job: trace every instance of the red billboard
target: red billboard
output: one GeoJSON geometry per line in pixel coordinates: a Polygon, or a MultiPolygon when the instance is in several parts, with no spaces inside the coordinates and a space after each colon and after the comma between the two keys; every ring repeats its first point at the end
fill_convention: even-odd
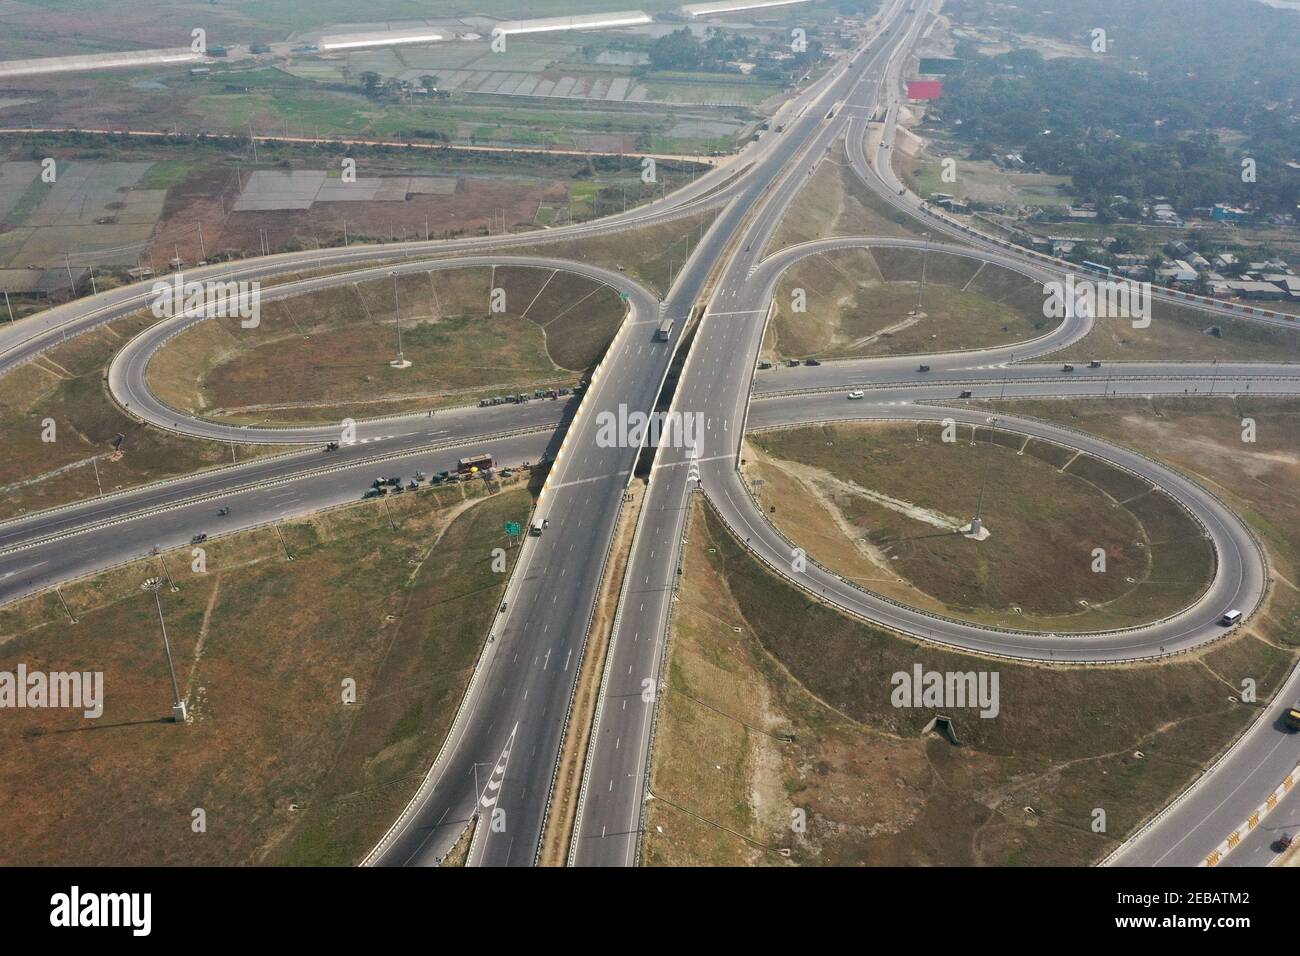
{"type": "Polygon", "coordinates": [[[914,100],[934,100],[939,98],[942,92],[942,82],[934,80],[916,80],[908,83],[908,98],[914,100]]]}

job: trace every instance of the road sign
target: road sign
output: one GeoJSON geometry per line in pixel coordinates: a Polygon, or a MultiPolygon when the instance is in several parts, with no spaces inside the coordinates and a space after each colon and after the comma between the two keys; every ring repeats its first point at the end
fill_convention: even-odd
{"type": "Polygon", "coordinates": [[[510,521],[505,524],[505,530],[507,534],[514,537],[518,537],[521,533],[521,526],[518,522],[510,521]]]}

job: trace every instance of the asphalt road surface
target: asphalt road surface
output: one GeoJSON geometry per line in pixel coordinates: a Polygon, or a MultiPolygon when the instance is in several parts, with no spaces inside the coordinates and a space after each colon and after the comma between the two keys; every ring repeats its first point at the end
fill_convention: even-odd
{"type": "MultiPolygon", "coordinates": [[[[1006,656],[1048,660],[1125,660],[1169,654],[1218,638],[1215,621],[1225,607],[1255,608],[1268,572],[1252,536],[1236,515],[1199,485],[1139,454],[1057,426],[999,414],[998,425],[1111,459],[1176,496],[1202,520],[1220,559],[1213,585],[1192,607],[1168,620],[1120,632],[1061,637],[974,627],[886,602],[813,565],[796,577],[786,542],[757,509],[736,468],[745,429],[853,418],[985,422],[989,413],[971,405],[929,406],[970,389],[972,398],[1216,393],[1297,394],[1300,378],[1286,365],[1115,364],[1072,372],[1029,360],[1082,338],[1093,319],[1074,313],[1039,339],[1002,348],[754,372],[775,283],[802,256],[853,245],[919,246],[916,240],[849,237],[813,242],[762,258],[781,217],[837,140],[847,136],[851,166],[882,199],[964,245],[931,240],[929,247],[1006,266],[1041,282],[1060,277],[1067,265],[975,235],[932,212],[898,183],[888,163],[863,154],[868,117],[884,113],[881,154],[892,141],[904,67],[931,5],[895,0],[882,15],[882,32],[781,109],[769,132],[732,164],[655,203],[605,220],[535,234],[322,250],[191,269],[186,279],[262,279],[312,269],[373,265],[369,270],[316,277],[265,289],[263,295],[293,294],[399,271],[420,271],[488,261],[573,269],[629,293],[632,310],[580,402],[545,402],[359,422],[359,444],[326,454],[318,444],[338,436],[334,426],[247,430],[179,415],[151,396],[143,376],[149,357],[185,320],[153,326],[117,355],[110,378],[113,393],[131,412],[160,427],[229,442],[318,443],[309,449],[132,490],[0,524],[0,602],[162,549],[185,545],[192,535],[253,527],[356,499],[377,473],[444,470],[469,451],[490,450],[502,464],[554,459],[533,518],[548,524],[541,536],[526,538],[497,619],[446,743],[418,792],[366,862],[379,865],[424,865],[441,861],[472,820],[478,820],[468,862],[476,866],[535,863],[601,575],[642,441],[620,431],[609,441],[608,422],[653,409],[695,304],[708,300],[674,396],[673,412],[701,416],[701,438],[659,447],[637,529],[587,760],[571,863],[625,866],[637,862],[663,653],[689,495],[700,491],[768,566],[852,614],[939,643],[1006,656]],[[590,238],[707,209],[721,210],[661,304],[621,275],[575,263],[499,254],[499,249],[567,238],[590,238]],[[676,322],[670,341],[657,341],[654,331],[664,316],[676,322]],[[864,401],[847,400],[848,386],[868,392],[864,401]]],[[[1195,788],[1125,846],[1114,862],[1149,865],[1191,860],[1238,823],[1231,815],[1258,803],[1294,762],[1296,745],[1262,721],[1195,788]]],[[[149,285],[141,284],[68,304],[0,329],[0,374],[73,335],[150,304],[149,285]]],[[[1296,675],[1279,701],[1295,696],[1296,675]]],[[[1208,304],[1207,313],[1241,312],[1208,304]]]]}

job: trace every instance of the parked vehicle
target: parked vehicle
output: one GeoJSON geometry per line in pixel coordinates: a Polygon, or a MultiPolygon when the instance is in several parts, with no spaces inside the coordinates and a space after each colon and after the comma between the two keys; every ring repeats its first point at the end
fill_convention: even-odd
{"type": "Polygon", "coordinates": [[[801,364],[799,360],[795,359],[790,359],[785,362],[787,367],[797,367],[801,364]]]}
{"type": "Polygon", "coordinates": [[[487,453],[484,453],[460,459],[458,463],[458,472],[461,474],[471,474],[477,471],[484,471],[494,466],[495,462],[493,456],[487,453]]]}
{"type": "Polygon", "coordinates": [[[805,366],[812,367],[820,366],[820,361],[815,359],[807,359],[803,362],[805,366]]]}
{"type": "Polygon", "coordinates": [[[1289,849],[1293,842],[1293,835],[1289,833],[1284,833],[1273,842],[1272,849],[1277,853],[1281,853],[1289,849]]]}

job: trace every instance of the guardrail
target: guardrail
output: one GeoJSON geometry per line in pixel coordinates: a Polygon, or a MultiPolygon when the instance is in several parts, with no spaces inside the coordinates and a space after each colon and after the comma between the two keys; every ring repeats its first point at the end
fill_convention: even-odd
{"type": "MultiPolygon", "coordinates": [[[[875,621],[861,613],[831,600],[788,573],[782,568],[763,558],[756,549],[744,544],[744,549],[759,559],[762,563],[776,571],[780,576],[820,602],[872,626],[885,628],[918,639],[966,653],[979,653],[985,656],[1000,657],[1012,660],[1024,660],[1036,663],[1051,663],[1038,658],[1028,658],[986,651],[972,651],[964,646],[933,637],[906,631],[875,621]]],[[[896,600],[861,587],[843,577],[805,553],[806,560],[847,587],[904,610],[922,614],[939,622],[970,626],[971,622],[964,621],[916,608],[896,600]]],[[[1096,632],[1068,632],[1057,635],[1065,639],[1093,636],[1131,633],[1174,618],[1186,612],[1186,608],[1162,618],[1139,625],[1096,632]]],[[[769,521],[749,484],[737,470],[739,482],[767,527],[792,548],[798,547],[782,531],[769,521]]],[[[1266,574],[1266,583],[1258,602],[1247,614],[1247,618],[1257,610],[1270,588],[1267,578],[1267,561],[1262,547],[1253,531],[1243,523],[1257,549],[1266,574]]],[[[1213,540],[1204,524],[1179,496],[1168,489],[1160,487],[1160,491],[1168,496],[1187,512],[1214,546],[1213,540]]],[[[1223,501],[1179,471],[1138,452],[1134,453],[1190,482],[1229,510],[1223,501]]],[[[980,623],[979,627],[992,632],[1023,636],[1033,636],[1041,632],[1021,630],[980,623]]],[[[856,423],[866,421],[881,421],[895,423],[901,420],[896,418],[878,417],[828,420],[811,423],[818,424],[856,423]]],[[[1156,660],[1177,655],[1181,650],[1126,658],[1125,662],[1156,660]]],[[[1115,461],[1105,457],[1107,463],[1150,484],[1150,480],[1115,461]]],[[[1100,659],[1096,660],[1069,660],[1067,664],[1113,664],[1118,662],[1111,660],[1100,659]]],[[[1084,432],[1045,422],[1038,423],[1058,427],[1097,440],[1094,436],[1087,436],[1084,432]]],[[[1055,444],[1061,443],[1031,435],[1029,437],[1055,444]]],[[[736,536],[736,530],[727,524],[729,532],[736,536]]],[[[772,426],[778,428],[799,427],[795,425],[772,426]]],[[[1026,415],[1026,421],[1039,421],[1026,415]]],[[[918,419],[906,419],[901,421],[914,422],[918,419]]],[[[1216,547],[1215,554],[1217,568],[1218,558],[1216,547]]],[[[1223,637],[1231,632],[1225,630],[1223,637]]],[[[974,423],[964,423],[977,427],[974,423]]],[[[1009,432],[1015,428],[1007,428],[1009,432]]]]}
{"type": "MultiPolygon", "coordinates": [[[[944,378],[933,385],[927,382],[891,382],[849,381],[828,385],[809,385],[804,387],[758,391],[751,396],[754,402],[801,395],[832,393],[859,387],[879,391],[894,389],[937,388],[947,386],[999,386],[1003,385],[1069,383],[1090,380],[1086,377],[1066,377],[1058,375],[1018,379],[1000,379],[944,378]]],[[[1092,377],[1096,381],[1112,382],[1175,381],[1203,381],[1206,376],[1185,374],[1135,374],[1123,376],[1092,377]]],[[[1214,380],[1227,386],[1235,380],[1247,379],[1262,382],[1300,381],[1300,366],[1297,366],[1297,374],[1293,376],[1283,375],[1254,376],[1240,375],[1220,377],[1214,380]]],[[[1018,398],[1061,398],[1053,395],[1018,396],[1005,395],[981,397],[1014,400],[1018,398]]],[[[1294,397],[1294,392],[1255,392],[1250,395],[1294,397]]],[[[1230,396],[1236,393],[1226,391],[1216,395],[1209,392],[1196,393],[1197,397],[1211,397],[1230,396]]],[[[1072,394],[1067,396],[1070,400],[1096,398],[1104,396],[1085,394],[1072,394]]],[[[1138,393],[1126,393],[1118,398],[1136,398],[1138,393]]]]}
{"type": "Polygon", "coordinates": [[[1300,781],[1300,762],[1283,780],[1241,825],[1231,832],[1228,837],[1199,864],[1202,867],[1216,867],[1228,853],[1239,845],[1242,839],[1257,828],[1261,822],[1300,781]]]}
{"type": "MultiPolygon", "coordinates": [[[[159,507],[143,508],[62,532],[29,541],[0,550],[0,555],[7,555],[88,532],[114,526],[143,516],[164,513],[181,507],[228,494],[273,487],[301,479],[301,473],[251,482],[232,488],[191,495],[159,507]]],[[[483,436],[474,436],[384,453],[339,463],[312,471],[313,475],[329,474],[369,464],[416,456],[443,449],[549,431],[558,426],[541,425],[483,436]]],[[[50,515],[114,497],[132,495],[148,489],[158,489],[190,479],[196,474],[209,475],[262,463],[260,459],[234,466],[227,466],[120,491],[101,497],[86,499],[34,514],[50,515]]],[[[292,456],[288,455],[268,456],[268,461],[292,456]]],[[[247,528],[234,529],[230,533],[236,533],[247,528]]]]}

